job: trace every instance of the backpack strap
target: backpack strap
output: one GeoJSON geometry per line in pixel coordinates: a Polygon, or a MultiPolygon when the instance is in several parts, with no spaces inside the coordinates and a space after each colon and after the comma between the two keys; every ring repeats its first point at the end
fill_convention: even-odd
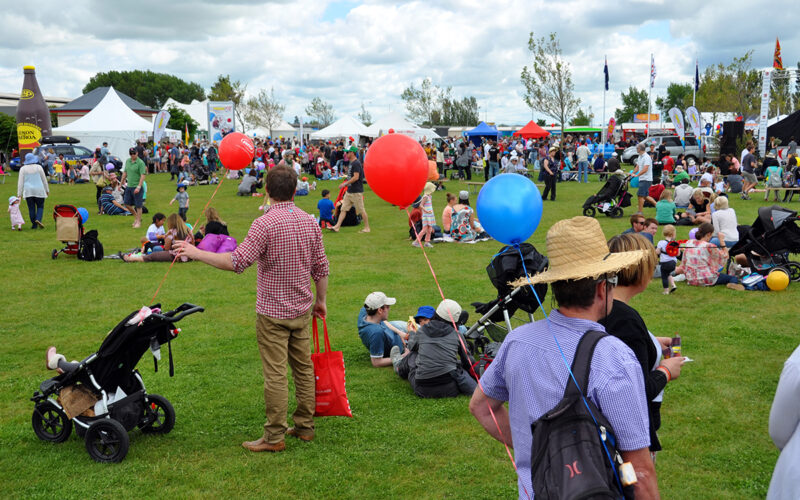
{"type": "Polygon", "coordinates": [[[574,356],[572,365],[570,369],[574,378],[569,377],[564,393],[564,398],[572,397],[587,396],[586,392],[589,378],[591,362],[595,348],[599,340],[608,334],[597,330],[588,330],[581,338],[579,342],[574,356]],[[576,380],[580,387],[576,387],[575,382],[576,380]]]}

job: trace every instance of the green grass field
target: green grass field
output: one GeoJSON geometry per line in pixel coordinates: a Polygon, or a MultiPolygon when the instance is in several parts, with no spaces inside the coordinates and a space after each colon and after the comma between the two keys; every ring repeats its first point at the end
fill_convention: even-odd
{"type": "MultiPolygon", "coordinates": [[[[374,369],[354,327],[358,310],[368,292],[379,289],[398,299],[389,319],[406,319],[419,305],[439,303],[439,294],[421,251],[408,243],[406,215],[367,191],[366,202],[373,232],[359,235],[355,227],[323,235],[331,267],[328,298],[329,324],[334,348],[345,352],[347,387],[354,418],[318,418],[316,440],[311,444],[288,438],[286,453],[252,455],[239,444],[261,436],[264,415],[261,369],[255,339],[255,266],[239,276],[194,263],[175,265],[156,299],[168,309],[189,301],[207,309],[181,322],[183,332],[173,345],[177,373],[170,379],[164,364],[157,374],[147,354],[138,365],[149,390],[171,399],[178,415],[175,430],[164,437],[132,432],[130,453],[120,465],[93,463],[75,433],[62,445],[39,441],[31,430],[32,394],[53,372],[45,371],[44,350],[53,343],[71,359],[80,359],[97,350],[107,331],[127,314],[148,303],[169,264],[128,264],[115,260],[85,263],[65,254],[52,261],[49,252],[58,246],[51,213],[56,202],[89,208],[88,229],[97,229],[107,254],[136,246],[145,229],[131,229],[131,218],[96,215],[94,185],[53,186],[45,208],[45,231],[11,231],[7,222],[0,227],[3,286],[0,355],[0,479],[3,498],[169,497],[352,498],[510,498],[516,494],[515,473],[502,445],[491,439],[468,412],[468,399],[422,400],[390,368],[374,369]]],[[[632,302],[656,335],[682,335],[684,353],[695,360],[665,392],[657,469],[662,498],[723,499],[764,498],[778,453],[768,436],[768,414],[782,364],[798,343],[794,302],[800,295],[797,283],[782,292],[736,292],[722,287],[699,289],[680,284],[677,293],[663,297],[659,279],[632,302]]],[[[467,307],[471,301],[486,301],[495,295],[484,269],[501,245],[493,241],[471,245],[439,244],[428,253],[444,293],[467,307]]],[[[543,253],[546,230],[558,219],[580,215],[582,201],[601,187],[597,180],[589,184],[560,183],[557,202],[545,204],[542,222],[530,241],[543,253]]],[[[212,203],[227,222],[232,235],[241,241],[264,199],[235,197],[235,181],[226,180],[212,203]]],[[[148,208],[170,214],[168,203],[176,191],[167,174],[149,176],[148,208]]],[[[751,223],[763,202],[757,194],[751,202],[730,198],[741,223],[751,223]]],[[[197,219],[214,186],[191,187],[190,223],[197,219]]],[[[336,182],[322,182],[317,191],[296,201],[300,207],[314,214],[321,187],[335,188],[336,182]]],[[[626,219],[599,217],[608,238],[629,226],[626,219]]],[[[0,200],[16,193],[16,174],[0,187],[0,200]]],[[[437,220],[444,206],[444,191],[433,197],[437,220]]],[[[464,184],[450,181],[447,190],[457,192],[464,184]]],[[[677,237],[685,238],[690,228],[681,227],[677,237]]]]}

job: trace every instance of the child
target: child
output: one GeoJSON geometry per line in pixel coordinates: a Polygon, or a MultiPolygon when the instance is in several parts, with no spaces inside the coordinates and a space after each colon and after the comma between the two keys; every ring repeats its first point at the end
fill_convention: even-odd
{"type": "Polygon", "coordinates": [[[150,251],[159,251],[163,250],[163,244],[166,232],[164,226],[167,217],[162,213],[158,212],[152,218],[152,223],[147,230],[146,236],[142,238],[143,250],[144,253],[150,253],[150,251]]]}
{"type": "Polygon", "coordinates": [[[300,179],[297,182],[295,196],[307,196],[309,193],[309,189],[310,187],[306,177],[305,176],[300,179]]]}
{"type": "Polygon", "coordinates": [[[676,222],[676,205],[672,200],[672,191],[666,188],[661,194],[659,200],[656,204],[656,219],[659,224],[672,224],[676,222]]]}
{"type": "Polygon", "coordinates": [[[715,176],[714,189],[715,193],[719,196],[728,196],[724,193],[726,193],[725,183],[724,180],[720,174],[716,174],[715,176]]]}
{"type": "Polygon", "coordinates": [[[424,239],[424,247],[433,247],[430,241],[434,232],[435,218],[432,203],[432,194],[436,191],[436,187],[432,182],[427,182],[424,188],[421,202],[422,218],[422,230],[419,235],[419,239],[414,241],[411,245],[420,246],[420,241],[424,239]]]}
{"type": "Polygon", "coordinates": [[[11,196],[9,199],[9,204],[8,211],[10,215],[11,225],[12,230],[17,229],[15,230],[21,231],[24,220],[21,214],[19,206],[20,202],[19,198],[15,196],[11,196]]]}
{"type": "Polygon", "coordinates": [[[321,228],[325,229],[335,225],[333,218],[334,205],[330,198],[330,191],[327,189],[323,189],[321,194],[322,196],[317,205],[319,212],[319,223],[321,228]]]}
{"type": "Polygon", "coordinates": [[[177,193],[173,199],[169,204],[171,205],[177,200],[179,203],[179,214],[185,223],[187,219],[186,217],[189,207],[189,196],[186,190],[186,185],[180,182],[177,187],[177,193]]]}
{"type": "Polygon", "coordinates": [[[64,163],[63,154],[59,154],[58,158],[54,161],[53,166],[55,173],[56,179],[56,183],[60,184],[64,184],[64,163]]]}
{"type": "Polygon", "coordinates": [[[453,207],[455,206],[458,200],[454,194],[448,192],[446,195],[447,205],[444,210],[442,216],[442,230],[444,234],[449,235],[451,227],[452,221],[452,215],[454,211],[453,207]]]}
{"type": "Polygon", "coordinates": [[[662,285],[664,288],[663,294],[667,295],[674,292],[677,288],[675,284],[673,276],[670,275],[676,268],[677,256],[671,256],[666,253],[668,243],[674,240],[675,236],[675,226],[668,224],[663,227],[662,232],[664,239],[660,240],[657,244],[656,250],[659,255],[659,262],[661,274],[662,285]]]}

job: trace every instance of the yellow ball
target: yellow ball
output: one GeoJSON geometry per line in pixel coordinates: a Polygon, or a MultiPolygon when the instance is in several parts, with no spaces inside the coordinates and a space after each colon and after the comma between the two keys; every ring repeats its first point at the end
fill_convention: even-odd
{"type": "Polygon", "coordinates": [[[773,291],[780,291],[785,289],[789,284],[790,279],[788,274],[785,270],[778,268],[771,270],[766,279],[766,283],[768,288],[773,291]]]}

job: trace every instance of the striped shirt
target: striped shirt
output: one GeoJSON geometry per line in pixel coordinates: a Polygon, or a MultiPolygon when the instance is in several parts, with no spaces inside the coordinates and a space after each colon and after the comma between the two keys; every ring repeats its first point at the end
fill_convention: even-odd
{"type": "MultiPolygon", "coordinates": [[[[553,309],[548,320],[541,320],[518,327],[506,337],[496,357],[480,381],[485,394],[496,400],[509,402],[509,418],[518,476],[519,498],[533,497],[531,474],[532,423],[554,407],[562,399],[569,372],[554,340],[554,336],[558,339],[567,363],[571,365],[580,338],[588,329],[605,331],[604,327],[593,321],[567,317],[553,309]]],[[[614,429],[620,450],[629,451],[647,448],[650,443],[648,409],[641,366],[631,350],[616,337],[606,336],[599,341],[593,354],[588,386],[584,391],[608,420],[614,429]]]]}
{"type": "Polygon", "coordinates": [[[311,288],[311,280],[317,281],[329,275],[329,266],[322,239],[321,231],[314,218],[294,205],[291,201],[275,203],[261,216],[253,222],[246,237],[231,255],[234,272],[241,273],[254,262],[258,261],[256,312],[277,319],[293,319],[305,314],[313,305],[313,294],[311,288]]]}

